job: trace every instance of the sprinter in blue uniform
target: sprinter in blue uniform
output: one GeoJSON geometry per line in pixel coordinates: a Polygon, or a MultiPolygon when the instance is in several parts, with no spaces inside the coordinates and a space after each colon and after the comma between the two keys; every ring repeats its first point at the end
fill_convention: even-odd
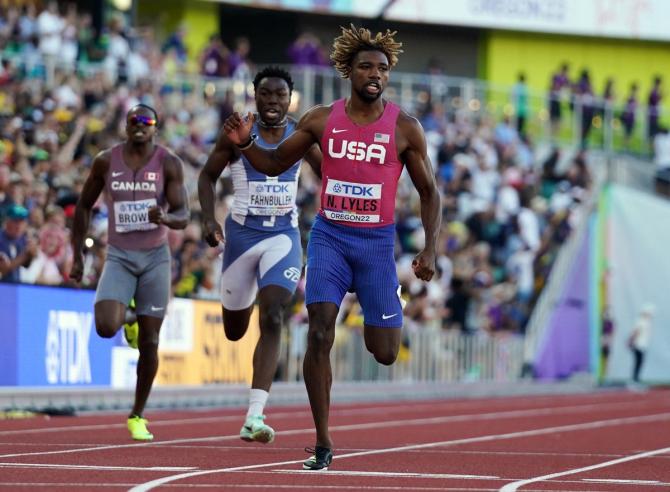
{"type": "MultiPolygon", "coordinates": [[[[221,295],[224,328],[227,339],[237,341],[246,333],[256,297],[259,304],[260,335],[253,357],[253,376],[246,419],[239,436],[244,440],[268,443],[274,440],[274,430],[264,422],[263,412],[277,367],[280,345],[281,329],[302,271],[302,250],[299,231],[296,198],[300,169],[300,160],[279,176],[270,177],[255,170],[241,154],[239,148],[221,131],[216,144],[199,176],[198,186],[206,240],[210,246],[217,247],[224,243],[221,295]],[[233,205],[225,223],[225,235],[215,216],[214,207],[216,182],[226,166],[230,166],[234,189],[233,205]]],[[[253,129],[254,138],[259,145],[273,149],[294,131],[297,122],[287,115],[294,83],[288,72],[276,67],[268,67],[257,74],[253,80],[257,113],[253,129]]],[[[315,144],[304,158],[320,177],[321,152],[315,144]]]]}

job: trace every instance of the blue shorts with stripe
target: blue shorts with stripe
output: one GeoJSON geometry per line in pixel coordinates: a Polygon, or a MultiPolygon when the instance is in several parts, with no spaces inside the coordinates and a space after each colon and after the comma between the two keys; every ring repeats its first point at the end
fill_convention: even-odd
{"type": "Polygon", "coordinates": [[[225,223],[226,241],[223,254],[221,289],[222,304],[226,309],[233,310],[245,309],[252,305],[259,289],[272,285],[282,287],[294,294],[301,275],[302,265],[302,249],[299,231],[296,227],[281,231],[262,231],[240,225],[229,216],[225,223]]]}
{"type": "Polygon", "coordinates": [[[353,290],[356,294],[363,311],[365,325],[397,328],[403,325],[402,308],[399,295],[400,291],[394,256],[395,224],[376,228],[356,228],[334,223],[318,215],[312,229],[307,249],[306,288],[306,305],[321,302],[331,302],[339,306],[347,290],[353,290]]]}

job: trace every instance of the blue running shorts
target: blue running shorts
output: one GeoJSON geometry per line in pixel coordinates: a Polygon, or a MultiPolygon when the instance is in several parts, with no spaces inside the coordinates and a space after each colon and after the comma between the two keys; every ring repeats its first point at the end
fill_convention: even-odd
{"type": "Polygon", "coordinates": [[[366,325],[381,327],[400,328],[403,324],[402,308],[399,295],[400,291],[394,256],[395,225],[372,228],[355,228],[333,223],[318,215],[312,229],[307,249],[306,290],[306,305],[321,302],[331,302],[339,307],[344,296],[349,289],[354,291],[362,308],[366,325]]]}
{"type": "Polygon", "coordinates": [[[296,227],[281,231],[263,231],[243,226],[228,217],[225,223],[225,232],[226,240],[223,255],[221,294],[222,306],[228,310],[239,310],[246,309],[254,303],[258,290],[270,285],[280,286],[294,294],[302,272],[302,249],[299,231],[296,227]]]}

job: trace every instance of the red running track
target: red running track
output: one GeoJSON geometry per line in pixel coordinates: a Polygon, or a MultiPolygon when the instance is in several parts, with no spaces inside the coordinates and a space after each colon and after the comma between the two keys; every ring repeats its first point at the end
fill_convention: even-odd
{"type": "Polygon", "coordinates": [[[670,390],[658,390],[638,393],[622,391],[582,395],[548,396],[336,405],[331,410],[331,427],[335,445],[335,460],[327,472],[302,472],[301,462],[309,456],[302,449],[314,444],[313,424],[307,406],[268,408],[268,422],[278,431],[274,444],[243,443],[238,437],[244,411],[237,409],[158,412],[148,415],[155,442],[134,444],[127,435],[124,415],[112,414],[0,421],[0,490],[146,491],[150,490],[301,491],[504,491],[653,491],[670,489],[670,390]]]}

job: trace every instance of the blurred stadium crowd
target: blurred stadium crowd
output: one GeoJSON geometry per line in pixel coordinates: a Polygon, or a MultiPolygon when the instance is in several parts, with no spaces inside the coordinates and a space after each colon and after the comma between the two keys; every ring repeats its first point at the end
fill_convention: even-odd
{"type": "MultiPolygon", "coordinates": [[[[187,53],[180,30],[159,41],[150,29],[132,31],[118,18],[113,18],[102,36],[93,35],[90,16],[71,7],[61,14],[53,1],[46,10],[8,8],[0,13],[0,223],[0,281],[67,286],[71,257],[69,230],[74,208],[94,155],[124,138],[125,113],[138,102],[155,107],[160,115],[159,140],[183,157],[193,218],[186,231],[171,231],[169,238],[174,261],[172,279],[174,296],[219,299],[220,250],[209,248],[201,238],[196,178],[215,140],[221,122],[234,108],[231,91],[200,91],[179,75],[234,78],[248,83],[256,68],[248,58],[249,40],[240,39],[234,51],[227,49],[216,35],[198,57],[187,53]]],[[[410,262],[423,245],[418,200],[406,176],[402,179],[397,199],[397,266],[405,300],[407,328],[413,331],[437,320],[445,330],[487,333],[523,333],[531,309],[546,280],[558,249],[580,219],[580,206],[590,190],[591,180],[585,151],[564,157],[557,149],[540,158],[535,144],[508,118],[498,120],[425,102],[411,109],[424,126],[435,171],[442,193],[444,221],[440,239],[439,276],[426,285],[413,277],[410,262]]],[[[83,286],[93,289],[101,272],[106,246],[107,210],[101,201],[94,211],[87,248],[83,286]]],[[[301,174],[301,232],[306,243],[319,202],[319,181],[306,167],[301,174]]],[[[301,36],[290,49],[295,63],[324,64],[324,54],[310,36],[301,36]]],[[[354,298],[345,299],[340,322],[351,327],[363,326],[360,310],[354,298]]],[[[231,202],[232,184],[226,173],[220,182],[217,216],[222,220],[231,202]]],[[[303,285],[296,295],[295,319],[298,323],[307,316],[302,303],[303,285]]],[[[247,97],[247,109],[253,109],[253,98],[247,97]]]]}

